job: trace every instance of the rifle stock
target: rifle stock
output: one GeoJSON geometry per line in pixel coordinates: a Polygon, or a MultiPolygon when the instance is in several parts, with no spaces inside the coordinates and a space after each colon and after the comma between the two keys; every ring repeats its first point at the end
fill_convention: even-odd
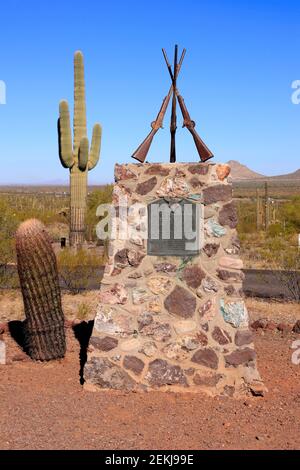
{"type": "Polygon", "coordinates": [[[148,135],[133,154],[132,157],[142,163],[144,163],[145,160],[148,152],[150,148],[154,135],[155,135],[159,128],[152,128],[152,129],[148,135]]]}
{"type": "Polygon", "coordinates": [[[198,153],[202,162],[206,161],[214,156],[213,154],[208,148],[196,131],[194,127],[187,127],[193,137],[198,153]]]}
{"type": "Polygon", "coordinates": [[[177,94],[177,97],[183,117],[184,122],[183,123],[183,127],[185,127],[189,130],[193,137],[199,156],[202,162],[206,161],[214,156],[213,154],[206,145],[195,130],[195,122],[191,120],[190,116],[185,104],[184,100],[181,95],[177,94]]]}
{"type": "Polygon", "coordinates": [[[132,157],[142,163],[144,162],[149,151],[153,138],[156,133],[163,125],[163,120],[170,100],[172,91],[172,87],[171,87],[168,94],[164,99],[158,114],[155,121],[154,120],[151,124],[152,129],[148,135],[133,154],[132,157]]]}

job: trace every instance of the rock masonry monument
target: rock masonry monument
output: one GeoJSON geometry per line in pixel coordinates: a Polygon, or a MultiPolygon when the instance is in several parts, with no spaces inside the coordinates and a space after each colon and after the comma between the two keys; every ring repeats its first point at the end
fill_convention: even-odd
{"type": "Polygon", "coordinates": [[[89,389],[148,390],[153,389],[197,392],[204,391],[213,395],[222,394],[233,396],[262,393],[264,387],[258,372],[252,335],[248,328],[248,314],[243,300],[242,285],[242,262],[239,256],[240,247],[236,232],[237,216],[232,197],[232,186],[228,179],[230,169],[228,165],[205,163],[145,164],[116,165],[111,217],[113,234],[109,246],[109,255],[100,291],[99,302],[85,366],[85,387],[89,389]]]}

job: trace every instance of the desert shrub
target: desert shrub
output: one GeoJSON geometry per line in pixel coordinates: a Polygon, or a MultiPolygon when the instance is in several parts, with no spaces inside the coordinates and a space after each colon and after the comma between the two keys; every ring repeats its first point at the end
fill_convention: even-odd
{"type": "MultiPolygon", "coordinates": [[[[36,193],[23,193],[13,192],[0,194],[0,285],[6,269],[6,264],[15,261],[14,234],[20,223],[30,218],[36,218],[40,220],[47,226],[52,237],[55,241],[59,241],[61,236],[68,236],[68,215],[69,195],[66,193],[51,193],[39,192],[38,189],[36,193]]],[[[112,184],[105,187],[93,190],[88,197],[87,222],[87,238],[95,241],[96,237],[95,228],[98,221],[96,214],[96,210],[99,204],[111,202],[112,184]]]]}
{"type": "Polygon", "coordinates": [[[256,232],[256,209],[255,205],[251,202],[246,201],[246,202],[240,200],[237,204],[238,222],[238,230],[240,234],[245,233],[252,233],[256,232]]]}
{"type": "Polygon", "coordinates": [[[57,198],[51,195],[44,196],[39,194],[15,194],[2,194],[0,197],[0,264],[11,262],[15,260],[14,239],[14,235],[16,230],[20,223],[30,218],[37,218],[47,225],[54,223],[65,223],[64,217],[59,214],[59,207],[65,204],[65,198],[57,198]]]}
{"type": "Polygon", "coordinates": [[[283,229],[282,224],[278,223],[274,223],[276,224],[273,224],[268,227],[267,236],[273,238],[283,234],[283,229]]]}
{"type": "Polygon", "coordinates": [[[91,314],[92,310],[91,306],[87,303],[86,302],[82,302],[78,305],[77,314],[77,318],[82,321],[86,320],[89,316],[91,314]]]}
{"type": "Polygon", "coordinates": [[[104,204],[111,203],[112,197],[112,193],[113,185],[108,185],[103,188],[95,190],[90,193],[88,197],[88,204],[86,220],[87,228],[87,240],[97,241],[96,228],[98,221],[99,223],[99,219],[96,215],[97,209],[99,205],[104,204]]]}
{"type": "Polygon", "coordinates": [[[95,278],[95,276],[99,275],[99,282],[100,284],[102,268],[106,261],[102,255],[97,255],[93,249],[91,253],[85,249],[81,249],[76,251],[67,247],[59,253],[57,257],[59,272],[61,278],[64,286],[66,288],[72,293],[76,294],[88,287],[91,279],[95,278]]]}
{"type": "Polygon", "coordinates": [[[300,196],[295,196],[292,200],[284,204],[282,208],[282,219],[286,222],[284,223],[294,231],[300,232],[300,196]]]}
{"type": "Polygon", "coordinates": [[[14,234],[18,225],[18,222],[15,214],[7,202],[7,201],[0,200],[0,287],[6,286],[8,282],[10,286],[14,285],[17,281],[17,273],[12,271],[12,267],[7,265],[14,262],[15,257],[15,253],[14,234]]]}
{"type": "Polygon", "coordinates": [[[256,201],[254,197],[252,200],[239,200],[237,205],[239,221],[238,226],[238,231],[241,244],[241,255],[245,262],[245,266],[250,267],[270,268],[276,262],[278,266],[284,266],[285,263],[283,259],[285,255],[290,250],[296,250],[298,242],[298,233],[300,233],[300,196],[295,196],[287,201],[277,201],[275,211],[276,222],[270,224],[266,233],[263,226],[257,232],[256,221],[256,201]]]}
{"type": "Polygon", "coordinates": [[[63,196],[59,197],[54,194],[40,193],[38,192],[33,194],[22,194],[14,193],[1,195],[1,201],[8,206],[19,224],[27,219],[36,218],[41,220],[45,225],[56,222],[66,222],[61,212],[62,208],[65,207],[68,202],[68,196],[63,196]]]}
{"type": "Polygon", "coordinates": [[[18,225],[18,219],[7,201],[0,200],[0,264],[6,263],[13,260],[13,256],[12,256],[14,244],[13,240],[14,234],[18,225]]]}
{"type": "Polygon", "coordinates": [[[57,223],[52,223],[48,225],[47,226],[47,230],[51,238],[54,242],[60,242],[61,238],[63,237],[68,238],[69,234],[69,227],[67,223],[63,224],[59,222],[55,222],[57,223]]]}

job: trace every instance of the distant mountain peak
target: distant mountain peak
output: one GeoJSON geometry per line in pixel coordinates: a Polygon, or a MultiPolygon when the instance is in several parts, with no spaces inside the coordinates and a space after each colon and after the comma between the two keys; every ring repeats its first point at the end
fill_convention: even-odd
{"type": "Polygon", "coordinates": [[[233,180],[245,180],[261,178],[265,178],[265,176],[254,171],[250,169],[246,166],[235,160],[230,160],[227,162],[229,166],[230,164],[231,170],[231,176],[233,180]]]}
{"type": "Polygon", "coordinates": [[[268,179],[271,178],[277,180],[300,180],[300,169],[299,169],[294,172],[286,174],[274,176],[272,177],[268,177],[268,179]]]}
{"type": "Polygon", "coordinates": [[[234,160],[230,160],[226,163],[231,166],[231,176],[234,181],[245,180],[261,179],[270,180],[300,180],[300,168],[294,172],[286,174],[280,175],[270,176],[266,176],[258,173],[250,169],[245,165],[242,164],[238,161],[234,160]]]}

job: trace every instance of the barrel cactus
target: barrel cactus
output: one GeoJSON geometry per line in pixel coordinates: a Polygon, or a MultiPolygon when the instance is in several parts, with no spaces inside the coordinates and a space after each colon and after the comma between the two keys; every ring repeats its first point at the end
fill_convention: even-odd
{"type": "Polygon", "coordinates": [[[64,324],[64,317],[61,302],[61,295],[55,254],[52,247],[50,238],[44,225],[36,219],[30,219],[20,225],[16,233],[16,246],[18,271],[22,293],[26,318],[25,323],[25,343],[26,350],[30,357],[35,360],[47,361],[64,357],[66,348],[64,324]]]}
{"type": "Polygon", "coordinates": [[[61,162],[64,168],[68,168],[70,172],[70,193],[71,197],[70,208],[70,237],[69,241],[71,246],[81,245],[85,239],[85,223],[87,192],[87,177],[88,171],[92,170],[97,164],[99,159],[100,153],[102,129],[99,123],[94,125],[91,146],[89,146],[89,141],[87,135],[84,71],[83,53],[77,51],[74,57],[74,108],[73,131],[73,146],[72,139],[70,121],[70,116],[68,102],[64,100],[60,102],[59,109],[58,129],[59,139],[59,154],[61,162]]]}

